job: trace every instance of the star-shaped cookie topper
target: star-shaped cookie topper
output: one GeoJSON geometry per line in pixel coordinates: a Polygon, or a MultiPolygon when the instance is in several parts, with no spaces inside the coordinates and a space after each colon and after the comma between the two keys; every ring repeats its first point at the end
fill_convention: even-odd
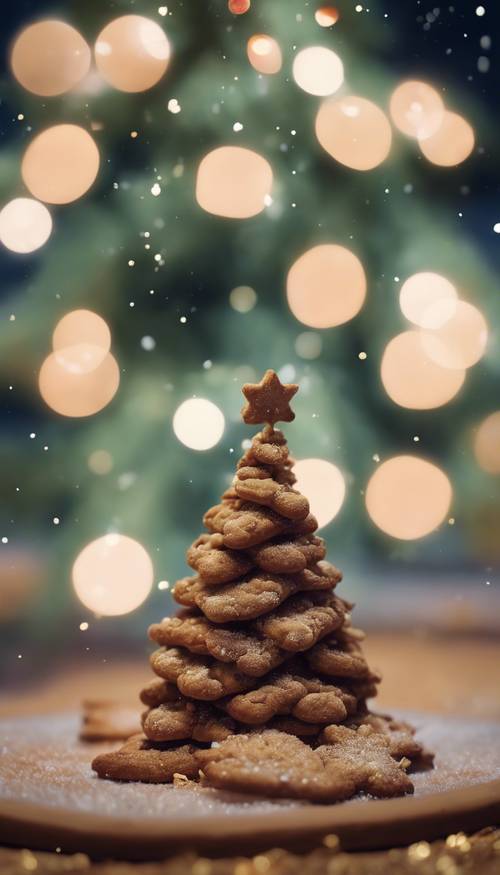
{"type": "Polygon", "coordinates": [[[248,424],[256,424],[267,423],[273,426],[277,421],[290,422],[296,417],[288,404],[298,390],[298,384],[282,384],[274,370],[267,370],[260,383],[254,384],[246,383],[241,390],[247,400],[241,411],[244,422],[248,424]]]}

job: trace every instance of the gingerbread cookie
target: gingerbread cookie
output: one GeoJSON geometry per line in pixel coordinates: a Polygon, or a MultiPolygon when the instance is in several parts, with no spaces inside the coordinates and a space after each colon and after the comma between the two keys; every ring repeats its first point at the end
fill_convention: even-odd
{"type": "Polygon", "coordinates": [[[203,583],[208,585],[212,584],[217,585],[229,582],[241,577],[251,570],[255,563],[249,556],[224,547],[223,536],[219,533],[208,535],[201,535],[191,546],[187,552],[187,560],[189,565],[196,570],[203,583]]]}
{"type": "Polygon", "coordinates": [[[370,669],[360,648],[355,643],[347,644],[340,643],[335,636],[331,636],[315,645],[306,655],[309,666],[314,671],[331,677],[354,678],[365,678],[370,675],[370,669]]]}
{"type": "Polygon", "coordinates": [[[148,739],[157,742],[192,739],[201,742],[208,742],[221,741],[235,732],[235,724],[232,719],[215,708],[204,703],[187,701],[180,698],[177,702],[168,702],[150,710],[143,715],[143,730],[148,739]]]}
{"type": "Polygon", "coordinates": [[[299,572],[305,569],[307,565],[315,564],[324,559],[326,552],[324,542],[319,538],[311,535],[307,537],[298,537],[294,538],[286,537],[277,538],[262,545],[250,548],[248,552],[255,564],[263,570],[271,573],[286,574],[291,574],[299,572]]]}
{"type": "Polygon", "coordinates": [[[292,579],[273,575],[264,574],[251,576],[234,583],[225,584],[217,588],[204,586],[198,578],[187,578],[177,583],[172,591],[176,601],[186,606],[198,606],[209,620],[215,623],[223,623],[254,619],[278,606],[290,595],[298,590],[298,584],[292,579]]]}
{"type": "Polygon", "coordinates": [[[309,503],[307,499],[288,485],[277,483],[273,478],[246,478],[241,476],[242,472],[247,472],[248,468],[242,468],[234,482],[234,489],[238,497],[244,500],[268,507],[280,515],[292,520],[303,520],[309,513],[309,503]]]}
{"type": "Polygon", "coordinates": [[[113,700],[101,700],[85,699],[82,704],[82,724],[79,735],[82,741],[109,741],[126,739],[140,730],[139,713],[137,709],[129,707],[113,700]]]}
{"type": "Polygon", "coordinates": [[[157,649],[150,657],[151,666],[156,674],[176,685],[180,693],[191,698],[207,701],[212,701],[251,688],[254,681],[237,670],[233,664],[227,664],[216,661],[211,658],[194,655],[179,647],[157,649]]]}
{"type": "Polygon", "coordinates": [[[350,798],[361,791],[377,796],[398,796],[413,791],[413,786],[402,765],[396,763],[388,751],[386,741],[381,735],[359,736],[355,730],[337,726],[338,732],[333,743],[313,750],[296,737],[272,730],[231,737],[215,747],[198,753],[197,758],[204,776],[204,783],[215,788],[272,797],[306,799],[317,802],[334,802],[350,798]]]}
{"type": "Polygon", "coordinates": [[[189,778],[197,777],[199,765],[196,758],[197,750],[193,745],[174,746],[154,744],[142,735],[136,735],[117,751],[98,755],[92,762],[92,769],[102,778],[120,781],[135,781],[149,783],[168,783],[172,781],[175,774],[180,773],[189,778]]]}
{"type": "Polygon", "coordinates": [[[329,592],[319,592],[306,595],[298,595],[290,598],[278,609],[258,620],[254,621],[253,626],[262,636],[275,642],[280,648],[290,652],[298,652],[310,649],[317,641],[341,626],[344,615],[342,602],[329,592]]]}

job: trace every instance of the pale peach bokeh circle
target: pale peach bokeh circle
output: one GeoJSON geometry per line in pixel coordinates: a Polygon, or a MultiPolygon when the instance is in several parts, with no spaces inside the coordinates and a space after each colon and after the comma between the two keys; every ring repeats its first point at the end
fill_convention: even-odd
{"type": "Polygon", "coordinates": [[[335,160],[353,169],[364,171],[370,170],[382,163],[387,157],[390,151],[392,140],[392,133],[389,121],[380,108],[365,98],[353,96],[324,101],[316,117],[315,129],[319,143],[335,160]]]}
{"type": "Polygon", "coordinates": [[[402,285],[399,299],[401,311],[408,320],[422,328],[431,329],[439,328],[450,312],[449,307],[436,307],[436,302],[453,302],[452,313],[458,297],[456,289],[452,283],[445,277],[437,273],[424,271],[411,275],[402,285]]]}
{"type": "Polygon", "coordinates": [[[315,15],[315,20],[318,25],[325,28],[333,26],[340,19],[340,13],[334,6],[323,6],[316,10],[315,15]]]}
{"type": "Polygon", "coordinates": [[[315,516],[318,522],[318,527],[322,528],[335,518],[342,506],[346,492],[345,480],[340,470],[333,464],[326,460],[318,458],[311,458],[297,461],[294,466],[293,472],[297,479],[296,489],[309,500],[311,513],[315,516]]]}
{"type": "Polygon", "coordinates": [[[86,193],[95,180],[99,167],[99,152],[93,139],[88,132],[79,126],[71,124],[61,124],[46,129],[33,139],[24,154],[21,167],[23,181],[33,196],[47,203],[64,204],[74,201],[86,193]]]}
{"type": "Polygon", "coordinates": [[[338,90],[344,81],[344,72],[343,63],[336,53],[329,49],[321,46],[310,46],[298,52],[293,63],[293,77],[297,85],[303,90],[310,94],[317,96],[329,96],[338,90]]]}
{"type": "Polygon", "coordinates": [[[402,83],[392,93],[390,101],[390,113],[394,124],[402,132],[410,137],[422,140],[426,139],[437,131],[443,120],[444,104],[438,92],[427,83],[416,80],[410,80],[402,83]]]}
{"type": "Polygon", "coordinates": [[[46,243],[52,231],[52,219],[50,213],[44,204],[30,198],[15,198],[5,205],[0,212],[0,240],[5,247],[14,252],[22,254],[30,253],[38,249],[46,243]]]}
{"type": "Polygon", "coordinates": [[[68,417],[80,417],[89,416],[97,413],[109,404],[118,390],[120,379],[119,369],[116,360],[109,352],[98,366],[87,372],[75,372],[58,359],[57,353],[51,353],[43,362],[39,375],[39,390],[44,401],[55,412],[68,417]]]}
{"type": "Polygon", "coordinates": [[[95,44],[95,58],[97,67],[102,77],[116,89],[127,92],[141,92],[153,87],[164,75],[170,59],[170,44],[162,28],[154,21],[146,17],[132,14],[119,17],[108,23],[100,33],[95,44]]]}
{"type": "Polygon", "coordinates": [[[150,593],[154,578],[154,570],[150,556],[139,542],[129,537],[119,534],[108,534],[89,543],[78,555],[73,565],[72,578],[74,589],[81,603],[90,610],[101,616],[117,616],[131,612],[141,605],[150,593]]]}
{"type": "Polygon", "coordinates": [[[261,212],[270,198],[273,181],[273,173],[270,165],[262,156],[250,149],[230,146],[224,146],[215,149],[207,154],[199,164],[196,181],[196,199],[200,207],[212,214],[225,217],[242,219],[254,216],[261,212]]]}
{"type": "Polygon", "coordinates": [[[82,309],[69,312],[59,321],[53,333],[52,342],[53,348],[57,361],[67,369],[76,373],[86,373],[94,369],[103,361],[110,349],[111,341],[111,334],[108,326],[104,319],[92,311],[82,309]]]}
{"type": "Polygon", "coordinates": [[[77,30],[65,22],[57,20],[43,20],[27,26],[18,36],[13,44],[10,61],[13,74],[20,84],[27,90],[37,95],[47,97],[62,94],[74,88],[85,76],[90,68],[91,58],[90,48],[77,30]]]}
{"type": "MultiPolygon", "coordinates": [[[[458,370],[471,367],[479,361],[485,352],[488,340],[488,326],[482,313],[470,303],[459,300],[454,303],[454,307],[436,330],[421,332],[422,344],[426,354],[439,366],[446,369],[458,370]]],[[[434,310],[439,311],[441,306],[439,301],[429,309],[430,319],[434,310]]]]}
{"type": "Polygon", "coordinates": [[[402,455],[393,457],[379,465],[370,479],[367,486],[365,500],[368,513],[373,522],[386,534],[402,540],[413,540],[421,538],[429,534],[441,524],[448,514],[452,498],[452,487],[446,474],[436,465],[416,456],[402,455]]]}
{"type": "Polygon", "coordinates": [[[272,75],[278,73],[282,65],[282,53],[279,45],[275,39],[265,34],[256,34],[249,39],[247,45],[247,55],[250,62],[254,69],[263,74],[272,75]]]}
{"type": "Polygon", "coordinates": [[[477,462],[482,469],[488,473],[493,474],[500,474],[500,411],[495,411],[483,420],[479,426],[475,435],[474,444],[474,451],[477,462]]]}
{"type": "Polygon", "coordinates": [[[362,307],[365,299],[367,286],[365,272],[359,259],[347,248],[333,244],[323,244],[309,249],[298,258],[289,270],[287,281],[287,297],[289,306],[295,318],[310,328],[328,328],[342,324],[353,318],[362,307]]]}
{"type": "Polygon", "coordinates": [[[445,110],[440,126],[431,136],[419,141],[420,148],[425,157],[431,162],[439,166],[455,166],[463,162],[472,152],[475,141],[474,132],[470,124],[462,116],[445,110]]]}
{"type": "Polygon", "coordinates": [[[465,377],[465,370],[452,370],[441,367],[427,355],[422,342],[421,332],[416,329],[399,334],[388,343],[383,354],[381,364],[381,380],[385,390],[391,399],[400,406],[410,409],[431,409],[439,407],[450,401],[461,390],[465,377]]]}
{"type": "Polygon", "coordinates": [[[224,416],[220,408],[208,399],[198,398],[191,398],[181,403],[174,414],[173,423],[173,430],[178,440],[189,448],[198,451],[204,451],[210,449],[218,443],[222,437],[225,427],[225,421],[224,416]]]}

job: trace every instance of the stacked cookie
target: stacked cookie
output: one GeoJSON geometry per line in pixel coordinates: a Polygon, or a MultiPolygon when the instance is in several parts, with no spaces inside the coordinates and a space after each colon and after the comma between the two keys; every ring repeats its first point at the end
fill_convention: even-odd
{"type": "MultiPolygon", "coordinates": [[[[304,496],[294,489],[293,463],[283,433],[274,428],[275,396],[268,391],[265,416],[272,420],[256,436],[240,460],[232,486],[204,516],[206,530],[187,551],[187,561],[196,574],[176,583],[172,594],[183,610],[151,627],[148,634],[158,647],[150,658],[155,677],[142,691],[144,736],[132,739],[122,751],[96,758],[93,765],[100,776],[168,782],[177,771],[192,777],[202,767],[205,780],[218,787],[267,791],[272,795],[305,795],[314,798],[342,798],[367,787],[383,795],[406,792],[412,787],[404,768],[423,751],[408,728],[369,714],[366,701],[375,694],[379,676],[368,667],[359,643],[364,635],[351,625],[351,605],[335,593],[342,574],[326,560],[325,542],[315,534],[317,523],[304,496]],[[298,751],[304,748],[304,763],[313,763],[311,781],[297,777],[302,768],[298,751]],[[284,781],[281,764],[288,760],[296,773],[284,781]],[[356,762],[366,762],[361,778],[350,775],[356,762]],[[280,773],[269,791],[269,774],[280,773]],[[331,752],[321,760],[323,740],[331,752]],[[374,771],[383,775],[377,784],[374,771]]],[[[281,406],[280,419],[288,416],[281,406]]]]}

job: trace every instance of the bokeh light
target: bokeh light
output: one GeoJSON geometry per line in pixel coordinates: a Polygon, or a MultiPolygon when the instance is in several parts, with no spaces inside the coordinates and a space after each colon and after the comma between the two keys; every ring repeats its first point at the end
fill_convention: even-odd
{"type": "Polygon", "coordinates": [[[86,373],[94,369],[103,361],[110,349],[111,341],[111,334],[108,326],[104,319],[92,311],[82,309],[73,311],[64,316],[58,323],[53,333],[52,342],[54,352],[58,363],[63,365],[66,369],[75,373],[86,373]]]}
{"type": "Polygon", "coordinates": [[[311,513],[317,518],[319,528],[324,527],[337,515],[342,506],[345,497],[346,489],[345,480],[340,470],[333,464],[327,460],[316,458],[302,459],[295,463],[293,471],[297,479],[296,489],[309,499],[311,513]]]}
{"type": "Polygon", "coordinates": [[[231,307],[238,312],[243,313],[247,313],[253,309],[257,301],[257,295],[253,288],[246,286],[240,286],[235,288],[230,292],[229,299],[231,307]]]}
{"type": "Polygon", "coordinates": [[[296,337],[295,344],[295,350],[298,356],[307,360],[313,360],[319,357],[322,351],[322,346],[323,344],[321,335],[316,332],[303,332],[296,337]]]}
{"type": "Polygon", "coordinates": [[[14,252],[22,254],[30,253],[38,249],[46,243],[52,231],[52,218],[47,208],[41,202],[28,198],[15,198],[6,204],[0,212],[0,240],[5,247],[14,252]]]}
{"type": "Polygon", "coordinates": [[[310,94],[317,96],[327,96],[336,92],[342,84],[344,79],[343,63],[336,53],[329,49],[321,46],[310,46],[298,52],[293,63],[293,77],[297,85],[303,90],[310,94]]]}
{"type": "Polygon", "coordinates": [[[323,6],[315,11],[315,20],[318,25],[325,28],[330,27],[337,23],[340,17],[339,11],[336,7],[330,6],[323,6]]]}
{"type": "Polygon", "coordinates": [[[273,179],[272,167],[261,155],[249,149],[224,145],[210,152],[202,160],[198,168],[196,183],[196,199],[200,207],[212,214],[225,217],[242,219],[251,217],[261,212],[270,198],[273,179]]]}
{"type": "Polygon", "coordinates": [[[92,451],[88,458],[88,468],[94,473],[101,476],[109,474],[113,467],[113,457],[107,450],[101,449],[92,451]]]}
{"type": "Polygon", "coordinates": [[[83,195],[93,183],[97,175],[99,167],[99,152],[93,139],[87,131],[77,125],[61,124],[46,129],[33,139],[24,154],[21,167],[23,181],[33,196],[47,203],[64,204],[74,201],[83,195]]]}
{"type": "Polygon", "coordinates": [[[438,527],[448,515],[452,498],[452,487],[446,474],[436,465],[416,456],[400,455],[389,459],[378,466],[367,485],[365,500],[368,513],[373,522],[386,534],[402,540],[414,540],[426,536],[438,527]]]}
{"type": "Polygon", "coordinates": [[[73,586],[79,599],[85,607],[99,615],[106,616],[114,616],[126,614],[134,610],[142,604],[150,593],[154,579],[154,571],[151,559],[144,547],[136,540],[120,534],[108,534],[89,543],[80,553],[75,560],[72,571],[73,586]]]}
{"type": "Polygon", "coordinates": [[[193,398],[185,401],[177,408],[173,420],[173,429],[178,440],[190,449],[201,451],[207,450],[215,446],[221,440],[225,426],[225,420],[222,411],[211,401],[201,398],[193,398]]]}
{"type": "Polygon", "coordinates": [[[228,9],[232,14],[237,15],[245,14],[250,8],[251,3],[250,0],[228,0],[228,9]]]}
{"type": "Polygon", "coordinates": [[[108,23],[100,33],[95,44],[95,58],[97,67],[102,77],[116,89],[127,92],[142,92],[154,86],[164,75],[170,59],[170,47],[169,42],[163,30],[154,20],[134,14],[119,17],[108,23]]]}
{"type": "Polygon", "coordinates": [[[82,417],[95,414],[107,406],[116,394],[120,380],[119,368],[113,356],[109,352],[98,366],[90,371],[83,373],[68,369],[55,352],[51,353],[43,362],[39,375],[39,390],[44,401],[55,412],[68,417],[82,417]]]}
{"type": "Polygon", "coordinates": [[[431,136],[419,141],[420,148],[425,157],[431,162],[439,166],[454,166],[463,162],[471,153],[474,147],[474,132],[470,124],[462,116],[445,110],[440,126],[431,136]]]}
{"type": "MultiPolygon", "coordinates": [[[[484,354],[488,340],[488,326],[482,313],[470,303],[461,300],[455,302],[453,308],[446,313],[446,318],[435,331],[428,331],[422,332],[422,343],[426,353],[433,361],[443,368],[450,369],[456,369],[469,368],[478,362],[484,354]]],[[[429,309],[432,318],[433,308],[439,308],[439,302],[429,309]]]]}
{"type": "Polygon", "coordinates": [[[298,258],[289,270],[287,281],[287,292],[288,304],[296,319],[311,328],[327,328],[342,324],[353,318],[359,311],[364,303],[366,292],[366,276],[362,265],[358,258],[345,247],[333,244],[323,244],[310,249],[298,258]]]}
{"type": "Polygon", "coordinates": [[[408,409],[432,409],[444,405],[457,395],[463,384],[465,377],[465,370],[452,370],[441,367],[427,355],[422,342],[421,332],[416,329],[399,334],[388,343],[383,354],[381,364],[381,379],[386,392],[395,403],[408,409]]]}
{"type": "Polygon", "coordinates": [[[410,137],[422,140],[426,139],[437,131],[443,120],[444,106],[442,99],[436,90],[426,83],[416,80],[409,80],[400,84],[393,92],[390,101],[390,113],[394,124],[400,131],[410,137]]]}
{"type": "Polygon", "coordinates": [[[392,141],[392,133],[389,121],[380,108],[365,98],[354,96],[324,101],[317,114],[315,127],[318,140],[323,148],[337,161],[353,169],[364,171],[370,170],[382,163],[388,156],[392,141]]]}
{"type": "Polygon", "coordinates": [[[484,419],[477,429],[474,440],[474,451],[477,462],[482,469],[488,473],[493,474],[500,474],[500,411],[495,411],[484,419]]]}
{"type": "Polygon", "coordinates": [[[85,76],[90,68],[91,52],[86,42],[77,30],[65,22],[56,20],[44,20],[29,25],[21,31],[13,44],[10,61],[13,74],[20,84],[27,90],[37,95],[47,97],[62,94],[74,88],[85,76]]]}
{"type": "Polygon", "coordinates": [[[401,310],[405,317],[411,322],[420,327],[428,329],[438,329],[447,318],[450,312],[454,312],[455,304],[458,298],[457,292],[454,286],[445,276],[432,272],[420,272],[410,276],[403,284],[401,288],[399,301],[401,310]]]}
{"type": "Polygon", "coordinates": [[[282,63],[282,55],[280,47],[275,39],[265,34],[258,34],[253,36],[248,40],[247,47],[247,54],[250,62],[254,69],[263,74],[272,75],[277,73],[281,69],[282,63]]]}

